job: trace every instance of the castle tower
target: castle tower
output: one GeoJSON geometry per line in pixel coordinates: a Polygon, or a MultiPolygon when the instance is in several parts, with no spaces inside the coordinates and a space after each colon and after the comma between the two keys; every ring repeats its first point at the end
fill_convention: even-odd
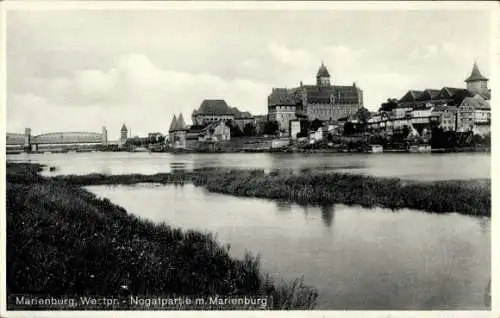
{"type": "Polygon", "coordinates": [[[183,117],[182,113],[180,113],[178,118],[177,121],[177,129],[180,130],[186,130],[187,128],[186,124],[183,117]]]}
{"type": "Polygon", "coordinates": [[[489,79],[483,76],[480,72],[478,66],[476,62],[474,62],[473,68],[471,73],[470,75],[465,81],[467,85],[467,90],[468,90],[474,93],[483,94],[488,92],[488,88],[487,83],[489,79]]]}
{"type": "Polygon", "coordinates": [[[318,87],[328,87],[331,85],[330,76],[330,75],[327,68],[326,67],[322,62],[320,67],[317,73],[316,78],[316,82],[318,87]]]}
{"type": "Polygon", "coordinates": [[[128,136],[128,130],[125,124],[123,124],[120,131],[120,144],[124,145],[127,140],[128,136]]]}
{"type": "Polygon", "coordinates": [[[177,121],[175,113],[174,116],[173,116],[169,130],[169,132],[175,131],[177,126],[177,121]]]}

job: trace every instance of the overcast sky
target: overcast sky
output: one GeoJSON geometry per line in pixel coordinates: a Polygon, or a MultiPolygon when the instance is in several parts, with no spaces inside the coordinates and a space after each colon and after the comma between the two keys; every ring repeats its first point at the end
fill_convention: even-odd
{"type": "Polygon", "coordinates": [[[257,114],[266,114],[267,98],[273,87],[291,87],[315,82],[315,75],[322,60],[328,68],[334,84],[351,86],[354,81],[364,90],[365,107],[373,111],[388,97],[401,97],[409,89],[439,88],[443,86],[462,87],[476,59],[484,76],[491,77],[490,42],[490,16],[488,11],[382,11],[288,10],[284,11],[216,10],[134,10],[8,11],[7,16],[7,132],[23,132],[25,127],[31,127],[34,134],[55,131],[99,131],[105,124],[111,139],[117,139],[122,122],[131,128],[133,135],[156,131],[167,133],[172,116],[182,112],[189,124],[192,111],[205,99],[225,99],[229,105],[257,114]]]}

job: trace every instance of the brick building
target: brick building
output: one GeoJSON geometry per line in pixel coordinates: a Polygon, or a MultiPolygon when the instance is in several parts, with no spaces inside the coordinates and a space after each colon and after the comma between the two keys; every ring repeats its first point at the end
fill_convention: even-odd
{"type": "Polygon", "coordinates": [[[297,118],[297,113],[304,114],[309,121],[317,119],[324,121],[334,121],[343,117],[354,115],[359,108],[363,106],[363,91],[355,84],[348,86],[332,85],[329,72],[325,65],[322,63],[316,75],[316,85],[304,85],[300,82],[300,86],[293,88],[274,88],[268,98],[268,119],[272,121],[278,121],[281,131],[288,131],[289,127],[289,121],[297,118]]]}

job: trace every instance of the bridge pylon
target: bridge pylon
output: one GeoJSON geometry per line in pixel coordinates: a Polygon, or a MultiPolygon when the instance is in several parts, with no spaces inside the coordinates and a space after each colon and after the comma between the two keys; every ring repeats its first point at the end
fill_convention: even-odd
{"type": "Polygon", "coordinates": [[[31,152],[31,128],[25,128],[24,141],[24,151],[27,152],[31,152]]]}

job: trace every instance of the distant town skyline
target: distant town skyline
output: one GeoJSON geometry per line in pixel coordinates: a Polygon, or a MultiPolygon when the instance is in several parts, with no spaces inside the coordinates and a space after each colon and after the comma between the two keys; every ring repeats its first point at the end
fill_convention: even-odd
{"type": "Polygon", "coordinates": [[[27,126],[37,133],[74,130],[97,131],[106,125],[110,139],[118,139],[122,123],[132,130],[132,135],[145,135],[149,132],[167,132],[173,115],[181,112],[189,123],[193,109],[198,108],[204,99],[224,99],[230,106],[256,114],[267,114],[267,98],[273,87],[294,87],[301,83],[313,85],[319,65],[324,62],[331,75],[333,84],[352,85],[354,80],[364,92],[364,106],[374,111],[388,98],[400,98],[410,89],[440,88],[444,86],[463,87],[475,60],[485,76],[492,78],[490,13],[484,8],[480,10],[375,11],[263,10],[134,10],[8,11],[7,18],[7,132],[23,132],[27,126]]]}

